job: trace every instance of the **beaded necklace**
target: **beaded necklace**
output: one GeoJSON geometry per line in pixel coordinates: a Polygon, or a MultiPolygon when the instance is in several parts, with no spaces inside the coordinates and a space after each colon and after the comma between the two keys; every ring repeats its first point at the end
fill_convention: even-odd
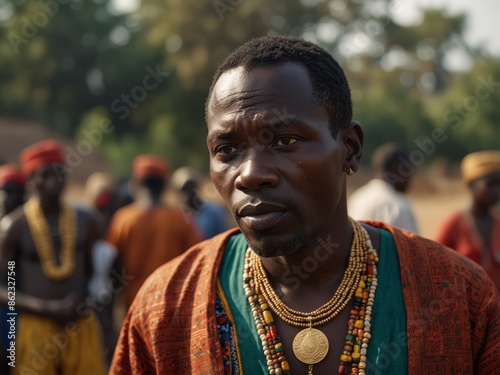
{"type": "Polygon", "coordinates": [[[50,232],[48,223],[38,200],[32,197],[24,206],[24,210],[33,240],[41,262],[42,270],[46,277],[55,281],[61,281],[67,278],[71,275],[75,268],[76,222],[76,215],[73,209],[67,206],[63,206],[59,219],[59,227],[61,239],[61,247],[60,264],[56,265],[54,246],[50,232]]]}
{"type": "Polygon", "coordinates": [[[329,345],[326,335],[314,327],[327,323],[340,313],[354,295],[354,305],[351,310],[344,349],[340,357],[339,375],[346,374],[351,363],[351,375],[365,375],[367,350],[371,332],[371,315],[377,284],[377,254],[366,231],[359,223],[350,219],[354,234],[350,252],[348,265],[341,283],[332,299],[316,310],[305,313],[291,309],[282,302],[271,286],[259,257],[249,248],[246,253],[243,277],[244,290],[249,302],[256,327],[267,362],[269,373],[277,375],[291,375],[289,365],[283,350],[283,344],[277,332],[272,312],[276,313],[285,323],[298,327],[305,328],[296,335],[292,346],[295,356],[301,361],[309,365],[308,375],[312,375],[313,365],[324,359],[328,353],[329,345]]]}

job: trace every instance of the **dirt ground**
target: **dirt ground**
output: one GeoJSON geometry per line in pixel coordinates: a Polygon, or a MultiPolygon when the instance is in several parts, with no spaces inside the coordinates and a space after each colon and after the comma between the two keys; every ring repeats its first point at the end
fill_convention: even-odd
{"type": "Polygon", "coordinates": [[[416,216],[421,233],[425,237],[434,239],[441,222],[452,213],[466,207],[469,197],[467,192],[464,188],[463,190],[449,193],[445,192],[430,193],[425,195],[417,194],[410,194],[409,198],[413,204],[416,216]]]}

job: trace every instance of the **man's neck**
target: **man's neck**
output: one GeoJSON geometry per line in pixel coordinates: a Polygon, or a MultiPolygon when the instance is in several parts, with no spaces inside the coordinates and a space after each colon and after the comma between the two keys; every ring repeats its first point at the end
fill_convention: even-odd
{"type": "Polygon", "coordinates": [[[59,196],[55,197],[44,197],[38,196],[41,208],[46,216],[59,215],[61,208],[61,203],[60,198],[59,196]]]}
{"type": "Polygon", "coordinates": [[[327,289],[333,285],[338,285],[343,276],[347,266],[353,235],[353,231],[348,220],[331,228],[329,232],[317,237],[315,241],[292,255],[269,258],[262,258],[262,263],[268,274],[271,283],[275,289],[279,289],[284,293],[298,294],[307,293],[312,290],[327,289]]]}
{"type": "Polygon", "coordinates": [[[146,208],[158,206],[162,204],[161,194],[155,194],[146,189],[141,189],[137,194],[135,200],[136,204],[142,207],[146,208]]]}
{"type": "Polygon", "coordinates": [[[471,212],[474,217],[479,219],[492,216],[491,215],[491,207],[480,204],[479,203],[474,201],[471,206],[471,212]]]}

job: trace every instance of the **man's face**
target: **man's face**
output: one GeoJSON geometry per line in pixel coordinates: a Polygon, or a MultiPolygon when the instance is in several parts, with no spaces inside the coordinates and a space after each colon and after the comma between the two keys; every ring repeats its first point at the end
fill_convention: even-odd
{"type": "Polygon", "coordinates": [[[31,176],[31,181],[34,186],[35,191],[37,192],[41,200],[51,200],[55,198],[59,197],[63,190],[65,182],[64,176],[58,175],[57,171],[49,164],[45,164],[47,165],[42,166],[34,171],[31,176]]]}
{"type": "Polygon", "coordinates": [[[335,226],[335,219],[340,212],[345,213],[345,182],[344,178],[346,147],[339,134],[334,140],[329,132],[327,111],[313,102],[313,91],[307,72],[301,65],[288,63],[282,65],[267,67],[258,67],[248,71],[240,67],[224,73],[218,80],[209,99],[207,121],[208,133],[207,140],[210,156],[210,171],[213,182],[228,206],[249,244],[261,256],[272,256],[292,254],[300,249],[317,246],[317,239],[324,236],[335,226]]]}
{"type": "Polygon", "coordinates": [[[484,206],[490,207],[495,205],[500,199],[500,172],[495,172],[483,177],[476,180],[471,183],[471,189],[474,200],[480,204],[484,206]]]}

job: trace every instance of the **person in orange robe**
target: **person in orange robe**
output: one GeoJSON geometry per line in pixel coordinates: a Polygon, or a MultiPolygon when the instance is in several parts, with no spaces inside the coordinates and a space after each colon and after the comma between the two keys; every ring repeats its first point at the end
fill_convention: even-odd
{"type": "Polygon", "coordinates": [[[493,280],[498,290],[500,290],[500,212],[494,207],[500,201],[500,151],[480,151],[466,155],[461,164],[461,174],[471,193],[471,202],[469,207],[465,210],[455,213],[445,220],[440,227],[436,237],[437,241],[459,252],[482,266],[493,280]]]}
{"type": "Polygon", "coordinates": [[[107,241],[117,248],[119,260],[129,278],[133,278],[124,285],[125,301],[126,307],[130,306],[136,294],[149,275],[159,266],[181,254],[190,247],[201,240],[201,234],[192,217],[186,212],[180,208],[164,204],[161,199],[168,171],[168,163],[158,155],[138,155],[133,162],[133,181],[136,198],[135,202],[119,209],[112,217],[107,234],[107,241]]]}

